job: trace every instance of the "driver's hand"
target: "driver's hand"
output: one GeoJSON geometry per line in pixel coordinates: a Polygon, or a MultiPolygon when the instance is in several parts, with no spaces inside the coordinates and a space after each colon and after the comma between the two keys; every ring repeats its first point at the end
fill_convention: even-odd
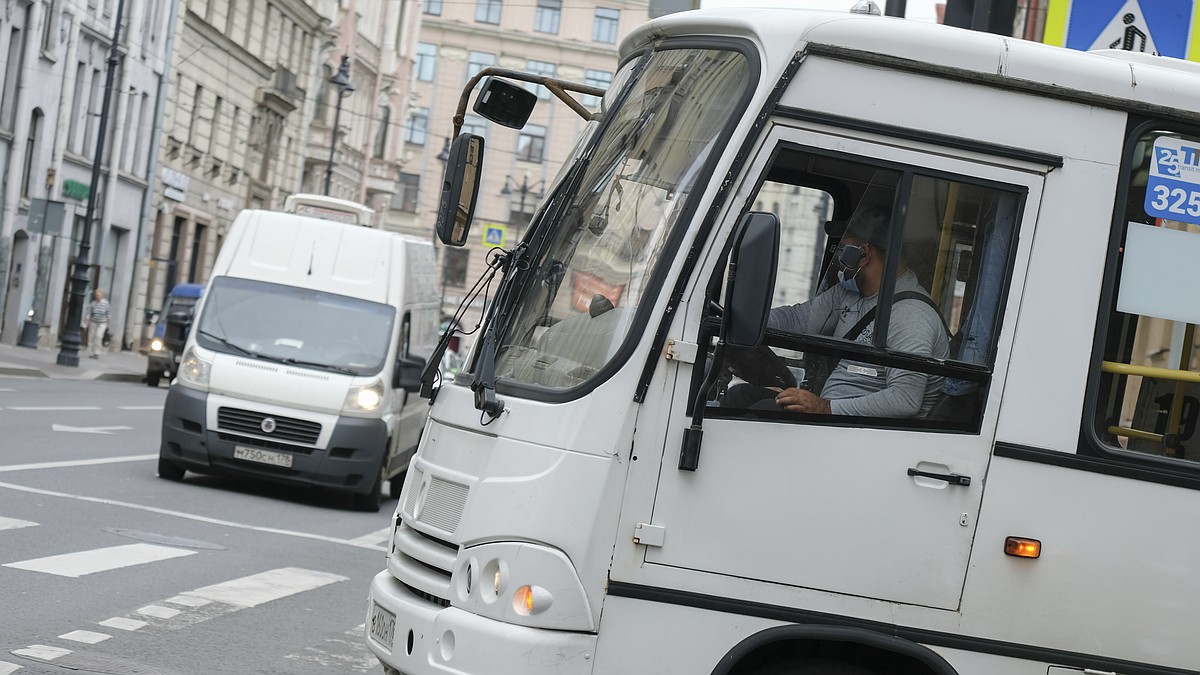
{"type": "Polygon", "coordinates": [[[821,414],[831,414],[830,402],[809,391],[794,387],[780,390],[775,399],[776,404],[788,411],[821,414]]]}

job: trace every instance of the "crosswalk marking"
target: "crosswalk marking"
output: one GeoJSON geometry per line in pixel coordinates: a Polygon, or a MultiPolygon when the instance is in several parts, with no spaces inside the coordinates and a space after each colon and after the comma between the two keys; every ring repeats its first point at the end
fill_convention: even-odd
{"type": "Polygon", "coordinates": [[[328,638],[318,645],[305,647],[302,652],[286,655],[284,659],[314,663],[326,668],[343,672],[378,672],[379,662],[363,638],[365,626],[361,625],[340,635],[328,638]]]}
{"type": "MultiPolygon", "coordinates": [[[[10,518],[0,517],[0,530],[17,529],[27,527],[37,526],[39,524],[34,522],[10,518]]],[[[1,672],[0,675],[4,675],[1,672]]]]}
{"type": "Polygon", "coordinates": [[[45,661],[50,661],[72,653],[72,650],[43,645],[31,645],[26,648],[13,650],[12,653],[20,656],[24,656],[45,661]]]}
{"type": "Polygon", "coordinates": [[[112,638],[107,634],[83,630],[77,630],[58,636],[62,639],[89,644],[95,644],[112,638]]]}
{"type": "Polygon", "coordinates": [[[349,540],[352,544],[386,546],[390,540],[394,527],[389,526],[353,539],[349,540]]]}
{"type": "Polygon", "coordinates": [[[169,619],[174,617],[181,613],[181,610],[164,607],[157,605],[150,605],[137,610],[138,614],[155,617],[156,618],[169,619]]]}
{"type": "Polygon", "coordinates": [[[175,604],[192,608],[201,607],[210,603],[210,601],[204,599],[179,595],[165,600],[166,603],[175,604]]]}
{"type": "Polygon", "coordinates": [[[117,409],[128,411],[160,411],[164,409],[164,405],[148,405],[146,406],[117,406],[117,409]]]}
{"type": "Polygon", "coordinates": [[[349,579],[343,576],[299,568],[281,568],[197,589],[182,594],[223,603],[241,608],[253,607],[298,593],[349,579]]]}
{"type": "Polygon", "coordinates": [[[10,675],[20,669],[22,668],[19,665],[6,662],[0,662],[0,675],[10,675]]]}
{"type": "Polygon", "coordinates": [[[126,631],[136,631],[148,625],[147,622],[119,617],[115,617],[99,622],[99,625],[126,631]]]}
{"type": "Polygon", "coordinates": [[[75,578],[99,572],[195,554],[196,551],[186,550],[150,544],[139,543],[77,552],[4,564],[3,566],[75,578]]]}

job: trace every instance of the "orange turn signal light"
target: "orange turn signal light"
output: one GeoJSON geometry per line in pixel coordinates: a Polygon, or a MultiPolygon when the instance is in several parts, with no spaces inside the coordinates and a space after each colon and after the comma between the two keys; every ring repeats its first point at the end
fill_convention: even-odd
{"type": "Polygon", "coordinates": [[[1006,537],[1004,549],[1005,554],[1018,557],[1031,558],[1039,558],[1041,550],[1041,543],[1039,540],[1019,537],[1010,537],[1006,537]]]}

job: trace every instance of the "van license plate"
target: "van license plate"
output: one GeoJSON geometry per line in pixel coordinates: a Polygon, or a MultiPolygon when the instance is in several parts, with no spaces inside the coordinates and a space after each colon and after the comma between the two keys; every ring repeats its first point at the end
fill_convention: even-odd
{"type": "Polygon", "coordinates": [[[372,638],[386,647],[391,651],[393,642],[395,626],[395,615],[381,607],[377,604],[373,603],[370,624],[370,634],[372,638]]]}
{"type": "Polygon", "coordinates": [[[240,459],[255,462],[290,468],[293,463],[293,457],[289,454],[258,449],[241,446],[235,446],[234,451],[234,457],[240,459]]]}

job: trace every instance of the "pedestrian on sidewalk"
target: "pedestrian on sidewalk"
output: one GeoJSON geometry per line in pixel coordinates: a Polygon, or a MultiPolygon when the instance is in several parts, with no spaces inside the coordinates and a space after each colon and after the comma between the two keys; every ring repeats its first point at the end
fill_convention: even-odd
{"type": "Polygon", "coordinates": [[[88,345],[91,359],[98,359],[104,336],[107,330],[110,314],[110,307],[108,302],[105,298],[102,290],[96,289],[87,314],[88,318],[88,345]]]}

